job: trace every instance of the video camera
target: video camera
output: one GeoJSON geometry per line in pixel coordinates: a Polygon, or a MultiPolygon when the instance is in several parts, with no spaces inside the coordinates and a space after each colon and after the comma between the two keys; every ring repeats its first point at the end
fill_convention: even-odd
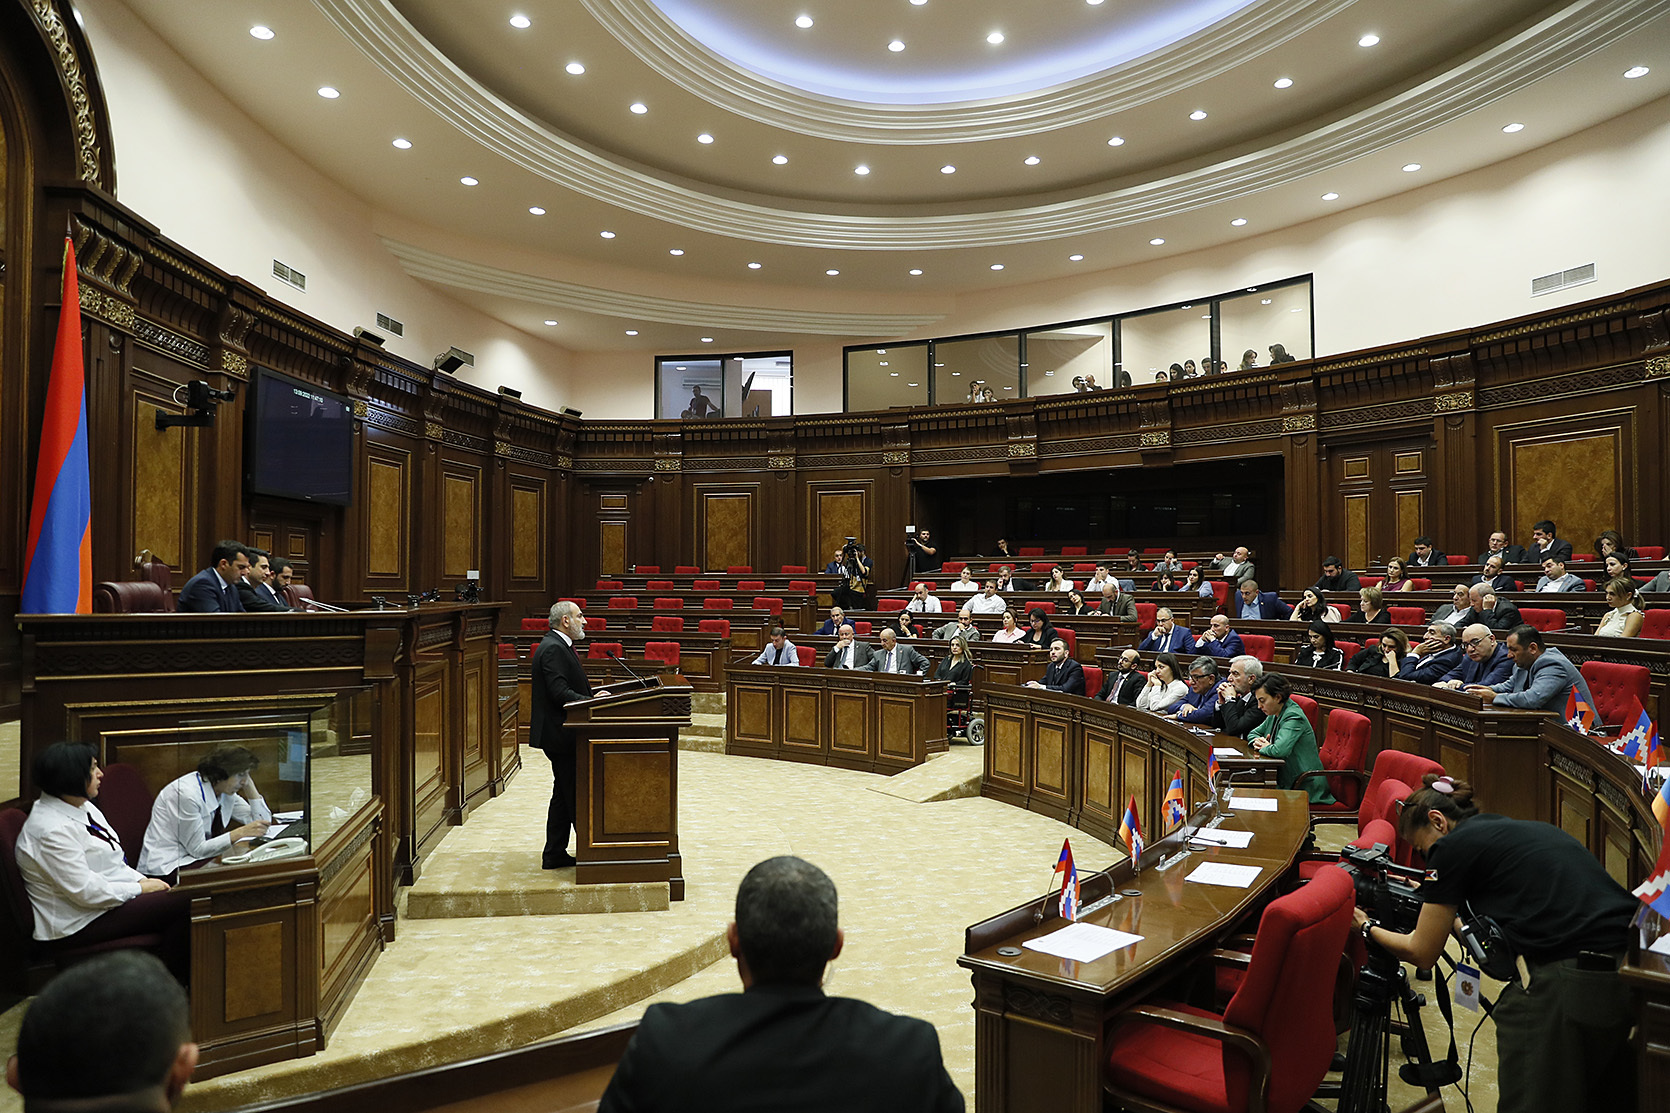
{"type": "Polygon", "coordinates": [[[1421,880],[1421,871],[1395,864],[1391,859],[1386,845],[1377,843],[1371,847],[1344,847],[1340,853],[1340,864],[1352,878],[1355,889],[1357,906],[1389,931],[1406,934],[1414,931],[1423,904],[1412,882],[1421,880]]]}

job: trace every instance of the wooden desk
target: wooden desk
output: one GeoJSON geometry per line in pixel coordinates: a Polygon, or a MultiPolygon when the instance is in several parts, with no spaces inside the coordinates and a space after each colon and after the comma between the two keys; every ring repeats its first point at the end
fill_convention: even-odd
{"type": "Polygon", "coordinates": [[[1308,834],[1308,807],[1304,793],[1271,789],[1237,789],[1238,794],[1277,798],[1277,812],[1238,812],[1221,827],[1256,832],[1247,850],[1216,848],[1192,853],[1162,873],[1154,864],[1178,847],[1175,834],[1146,849],[1140,876],[1127,861],[1080,884],[1086,907],[1116,889],[1137,889],[1142,895],[1122,899],[1082,918],[1088,922],[1144,936],[1141,941],[1093,962],[1077,963],[1023,948],[1022,944],[1063,927],[1053,892],[968,928],[959,964],[970,971],[975,994],[976,1108],[980,1113],[1101,1113],[1107,1024],[1114,1015],[1152,993],[1185,966],[1202,958],[1264,901],[1279,878],[1290,869],[1308,834]],[[1250,888],[1240,889],[1185,882],[1186,875],[1205,861],[1258,866],[1260,874],[1250,888]],[[999,948],[1019,948],[1019,955],[1000,955],[999,948]]]}
{"type": "Polygon", "coordinates": [[[835,669],[762,666],[733,662],[728,669],[726,753],[787,760],[891,774],[922,764],[930,754],[947,750],[945,684],[917,677],[835,669]]]}

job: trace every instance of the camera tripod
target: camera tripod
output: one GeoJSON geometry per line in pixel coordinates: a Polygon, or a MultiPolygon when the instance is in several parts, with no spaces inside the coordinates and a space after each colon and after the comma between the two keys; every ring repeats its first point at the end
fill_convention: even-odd
{"type": "Polygon", "coordinates": [[[1400,1005],[1406,1022],[1400,1043],[1408,1062],[1398,1071],[1405,1082],[1426,1088],[1429,1094],[1436,1094],[1440,1087],[1460,1080],[1459,1066],[1449,1060],[1433,1063],[1419,1012],[1425,1000],[1411,988],[1401,963],[1390,952],[1370,942],[1367,961],[1359,974],[1353,1001],[1353,1018],[1338,1096],[1337,1113],[1381,1113],[1385,1110],[1390,1056],[1391,1015],[1394,1002],[1400,1005]]]}

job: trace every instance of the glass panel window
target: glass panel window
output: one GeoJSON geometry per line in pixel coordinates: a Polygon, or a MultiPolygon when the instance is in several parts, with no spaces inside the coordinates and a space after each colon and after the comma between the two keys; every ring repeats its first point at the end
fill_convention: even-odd
{"type": "Polygon", "coordinates": [[[848,411],[877,410],[898,407],[924,406],[928,404],[928,344],[918,344],[851,350],[846,353],[847,407],[848,411]]]}
{"type": "Polygon", "coordinates": [[[657,417],[663,419],[717,418],[724,413],[724,372],[722,359],[687,359],[670,357],[657,359],[657,417]]]}
{"type": "Polygon", "coordinates": [[[982,398],[1001,402],[1021,397],[1019,337],[1017,333],[975,339],[937,342],[934,346],[934,371],[935,401],[940,404],[964,403],[982,398]]]}
{"type": "Polygon", "coordinates": [[[1039,396],[1109,388],[1116,385],[1113,375],[1113,328],[1111,320],[1055,328],[1028,333],[1026,345],[1027,373],[1026,380],[1028,396],[1039,396]]]}
{"type": "Polygon", "coordinates": [[[1124,370],[1130,373],[1135,386],[1178,377],[1172,366],[1182,367],[1183,377],[1202,374],[1202,365],[1210,361],[1210,302],[1134,315],[1120,319],[1121,350],[1124,370]]]}
{"type": "Polygon", "coordinates": [[[1309,281],[1245,293],[1220,300],[1222,353],[1224,360],[1232,370],[1250,367],[1266,367],[1277,361],[1276,352],[1282,352],[1296,360],[1310,359],[1313,354],[1311,343],[1311,286],[1309,281]]]}

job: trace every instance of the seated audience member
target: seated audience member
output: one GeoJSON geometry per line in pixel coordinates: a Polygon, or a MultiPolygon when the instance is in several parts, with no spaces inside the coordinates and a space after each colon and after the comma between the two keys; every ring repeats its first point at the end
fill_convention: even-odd
{"type": "Polygon", "coordinates": [[[251,547],[247,549],[250,563],[243,578],[239,579],[236,584],[242,608],[247,612],[288,612],[292,609],[276,592],[269,582],[272,574],[269,552],[251,547]]]}
{"type": "MultiPolygon", "coordinates": [[[[1157,383],[1165,383],[1170,381],[1170,377],[1165,369],[1156,372],[1154,381],[1157,383]]],[[[1176,368],[1179,366],[1173,363],[1172,367],[1176,368]]],[[[1180,377],[1181,372],[1180,367],[1178,373],[1180,377]]]]}
{"type": "Polygon", "coordinates": [[[1653,579],[1640,587],[1641,592],[1657,593],[1670,592],[1670,570],[1659,572],[1653,579]]]}
{"type": "Polygon", "coordinates": [[[1509,601],[1499,600],[1494,592],[1486,590],[1482,584],[1469,589],[1472,602],[1479,621],[1494,630],[1505,631],[1521,624],[1523,620],[1516,605],[1509,601]],[[1476,597],[1473,593],[1479,593],[1476,597]]]}
{"type": "Polygon", "coordinates": [[[1351,620],[1367,624],[1382,624],[1388,621],[1385,610],[1384,597],[1381,589],[1377,584],[1359,590],[1359,615],[1351,620]]]}
{"type": "Polygon", "coordinates": [[[1330,623],[1339,623],[1343,617],[1338,608],[1328,603],[1324,592],[1316,588],[1306,588],[1302,593],[1300,603],[1294,607],[1288,616],[1290,620],[1308,623],[1319,620],[1330,623]]]}
{"type": "Polygon", "coordinates": [[[1177,721],[1202,726],[1211,726],[1216,713],[1218,678],[1218,670],[1215,660],[1210,656],[1203,655],[1196,658],[1190,666],[1187,682],[1189,691],[1170,713],[1177,721]]]}
{"type": "Polygon", "coordinates": [[[911,622],[908,611],[894,612],[887,618],[882,621],[875,631],[878,637],[882,629],[892,629],[898,638],[913,638],[922,636],[923,628],[911,622]]]}
{"type": "Polygon", "coordinates": [[[1057,565],[1052,567],[1048,577],[1043,586],[1042,590],[1057,592],[1071,592],[1076,584],[1070,579],[1065,578],[1061,567],[1057,565]]]}
{"type": "Polygon", "coordinates": [[[1132,621],[1137,619],[1134,596],[1123,591],[1118,581],[1109,581],[1101,590],[1101,600],[1096,609],[1098,613],[1132,621]]]}
{"type": "Polygon", "coordinates": [[[1446,555],[1434,547],[1432,538],[1423,536],[1416,539],[1413,545],[1413,550],[1405,562],[1410,567],[1422,567],[1443,566],[1447,564],[1446,555]]]}
{"type": "Polygon", "coordinates": [[[1308,626],[1305,644],[1295,652],[1292,663],[1303,667],[1336,670],[1343,668],[1343,655],[1335,645],[1335,639],[1330,625],[1322,621],[1312,621],[1308,626]]]}
{"type": "Polygon", "coordinates": [[[829,616],[813,633],[817,636],[829,636],[837,634],[840,628],[846,620],[844,610],[839,606],[831,606],[829,616]]]}
{"type": "Polygon", "coordinates": [[[973,576],[971,569],[966,565],[960,570],[958,579],[949,585],[948,591],[959,593],[975,593],[980,590],[980,586],[973,576]]]}
{"type": "Polygon", "coordinates": [[[1542,563],[1543,574],[1539,579],[1534,590],[1539,593],[1559,593],[1585,590],[1582,579],[1565,571],[1565,563],[1551,556],[1542,563]]]}
{"type": "Polygon", "coordinates": [[[1492,591],[1501,592],[1511,592],[1515,590],[1515,578],[1503,572],[1503,561],[1499,555],[1494,555],[1485,562],[1482,572],[1471,581],[1471,585],[1483,585],[1492,591]]]}
{"type": "Polygon", "coordinates": [[[1040,608],[1034,608],[1029,614],[1029,626],[1023,633],[1020,643],[1036,649],[1046,649],[1057,636],[1048,614],[1040,608]]]}
{"type": "Polygon", "coordinates": [[[1083,592],[1086,597],[1093,599],[1099,597],[1104,587],[1108,584],[1116,582],[1111,575],[1112,569],[1105,560],[1095,565],[1095,572],[1084,586],[1083,592]]]}
{"type": "Polygon", "coordinates": [[[1323,559],[1322,574],[1313,586],[1319,591],[1330,593],[1345,591],[1353,593],[1360,589],[1361,585],[1355,572],[1344,569],[1341,559],[1331,555],[1323,559]]]}
{"type": "Polygon", "coordinates": [[[182,866],[217,856],[244,839],[262,836],[272,822],[272,813],[255,784],[253,771],[260,759],[243,746],[225,745],[215,748],[198,762],[196,770],[172,781],[156,794],[137,869],[148,876],[169,879],[182,866]]]}
{"type": "Polygon", "coordinates": [[[243,608],[237,584],[246,575],[250,562],[248,548],[238,541],[222,540],[211,551],[211,565],[192,576],[182,589],[178,605],[179,611],[194,613],[241,612],[243,608]]]}
{"type": "Polygon", "coordinates": [[[1434,621],[1445,621],[1454,624],[1459,623],[1465,625],[1475,620],[1477,616],[1472,611],[1471,595],[1469,587],[1464,584],[1457,584],[1452,589],[1452,597],[1451,602],[1441,605],[1434,614],[1434,621]]]}
{"type": "Polygon", "coordinates": [[[839,628],[837,643],[824,658],[824,667],[852,670],[867,669],[873,655],[873,650],[868,644],[856,639],[853,624],[844,622],[839,628]]]}
{"type": "Polygon", "coordinates": [[[962,637],[968,641],[978,640],[980,636],[979,630],[973,623],[971,610],[966,604],[958,613],[956,618],[935,629],[931,635],[935,640],[948,641],[956,637],[962,637]]]}
{"type": "Polygon", "coordinates": [[[1229,619],[1224,614],[1215,614],[1209,621],[1209,630],[1196,639],[1195,651],[1226,659],[1241,655],[1244,651],[1242,640],[1239,635],[1230,629],[1229,619]]]}
{"type": "Polygon", "coordinates": [[[1002,566],[998,569],[995,579],[995,591],[1000,594],[1025,590],[1013,577],[1011,569],[1007,566],[1002,566]]]}
{"type": "Polygon", "coordinates": [[[33,779],[40,792],[17,838],[16,856],[33,912],[33,938],[51,950],[82,947],[138,934],[162,933],[164,961],[182,983],[189,978],[189,899],[160,880],[147,877],[127,865],[117,833],[94,802],[103,776],[93,743],[56,741],[40,750],[33,760],[33,779]]]}
{"type": "Polygon", "coordinates": [[[1178,591],[1191,592],[1201,598],[1212,599],[1215,595],[1211,585],[1205,578],[1202,567],[1198,565],[1187,571],[1182,582],[1178,587],[1178,591]]]}
{"type": "Polygon", "coordinates": [[[1175,551],[1171,549],[1166,549],[1159,562],[1154,565],[1152,570],[1156,572],[1163,570],[1169,571],[1175,578],[1184,576],[1185,570],[1175,551]]]}
{"type": "Polygon", "coordinates": [[[1638,637],[1644,622],[1644,603],[1636,587],[1636,582],[1627,576],[1609,580],[1605,586],[1607,600],[1611,608],[1596,626],[1595,637],[1638,637]]]}
{"type": "Polygon", "coordinates": [[[1544,645],[1541,633],[1529,625],[1521,625],[1508,632],[1505,646],[1515,665],[1508,679],[1489,686],[1477,685],[1462,689],[1496,706],[1563,713],[1571,687],[1576,685],[1581,696],[1592,708],[1594,700],[1584,679],[1575,665],[1557,648],[1544,645]]]}
{"type": "Polygon", "coordinates": [[[29,1004],[18,1030],[16,1051],[7,1064],[7,1083],[22,1096],[24,1113],[117,1113],[128,1111],[163,1113],[175,1107],[198,1061],[199,1050],[190,1033],[190,1005],[185,991],[154,956],[134,950],[97,955],[58,974],[29,1004]]]}
{"type": "MultiPolygon", "coordinates": [[[[1248,739],[1252,749],[1261,756],[1283,759],[1284,765],[1277,775],[1278,787],[1289,790],[1299,786],[1300,775],[1323,769],[1314,732],[1305,713],[1291,698],[1291,686],[1284,677],[1266,673],[1258,683],[1256,690],[1259,707],[1266,715],[1265,720],[1253,729],[1248,739]]],[[[1307,777],[1301,788],[1308,793],[1311,803],[1323,805],[1335,802],[1324,777],[1307,777]]]]}
{"type": "Polygon", "coordinates": [[[1609,529],[1602,532],[1595,540],[1595,550],[1597,555],[1603,559],[1607,556],[1615,553],[1629,563],[1638,557],[1637,551],[1626,545],[1622,536],[1617,530],[1609,529]]]}
{"type": "Polygon", "coordinates": [[[1410,591],[1414,589],[1413,581],[1408,575],[1404,561],[1400,558],[1394,557],[1387,561],[1386,578],[1379,586],[1383,593],[1410,591]]]}
{"type": "Polygon", "coordinates": [[[931,613],[936,614],[944,612],[939,597],[930,594],[926,582],[917,582],[913,596],[905,608],[910,613],[931,613]]]}
{"type": "Polygon", "coordinates": [[[998,593],[996,580],[986,580],[981,593],[973,597],[966,606],[975,614],[1002,614],[1006,607],[1006,603],[998,593]]]}
{"type": "Polygon", "coordinates": [[[1139,669],[1139,657],[1134,649],[1127,648],[1120,653],[1116,669],[1107,670],[1103,686],[1095,698],[1100,701],[1116,703],[1133,707],[1147,679],[1139,669]]]}
{"type": "Polygon", "coordinates": [[[1556,536],[1556,524],[1550,520],[1543,520],[1533,525],[1532,544],[1526,551],[1526,561],[1540,566],[1541,562],[1551,555],[1569,563],[1573,553],[1573,548],[1570,542],[1556,536]]]}
{"type": "Polygon", "coordinates": [[[1171,570],[1161,567],[1157,576],[1150,585],[1150,591],[1176,591],[1179,586],[1179,582],[1175,574],[1171,570]]]}
{"type": "Polygon", "coordinates": [[[1474,563],[1482,565],[1494,554],[1500,554],[1505,563],[1510,564],[1526,563],[1526,551],[1522,546],[1509,544],[1505,532],[1498,530],[1491,533],[1487,542],[1487,550],[1479,555],[1474,563]]]}
{"type": "Polygon", "coordinates": [[[1163,715],[1171,712],[1188,693],[1188,687],[1179,676],[1180,668],[1176,656],[1170,652],[1162,652],[1156,658],[1145,685],[1139,692],[1135,706],[1139,709],[1163,715]]]}
{"type": "Polygon", "coordinates": [[[1183,378],[1190,378],[1196,377],[1198,373],[1197,365],[1193,359],[1186,359],[1183,364],[1183,378]]]}
{"type": "Polygon", "coordinates": [[[1366,645],[1353,656],[1346,666],[1346,670],[1363,675],[1394,677],[1398,675],[1402,660],[1409,650],[1409,639],[1401,628],[1393,627],[1386,630],[1376,642],[1366,645]]]}
{"type": "Polygon", "coordinates": [[[823,571],[828,575],[846,575],[846,570],[843,558],[843,549],[837,548],[823,571]]]}
{"type": "Polygon", "coordinates": [[[1075,589],[1067,593],[1067,601],[1064,613],[1074,616],[1087,615],[1098,613],[1096,606],[1086,602],[1082,593],[1075,589]]]}
{"type": "Polygon", "coordinates": [[[1618,552],[1605,556],[1602,561],[1607,580],[1619,578],[1632,578],[1631,562],[1618,552]]]}
{"type": "Polygon", "coordinates": [[[935,672],[935,679],[960,687],[967,687],[971,684],[973,672],[973,662],[967,639],[959,635],[951,639],[947,655],[939,664],[935,672]]]}
{"type": "Polygon", "coordinates": [[[1000,560],[1013,561],[1017,559],[1017,554],[1011,550],[1009,542],[1006,538],[1000,538],[997,541],[994,556],[1000,560]]]}
{"type": "Polygon", "coordinates": [[[1212,725],[1223,733],[1244,738],[1266,717],[1258,705],[1255,690],[1257,684],[1263,675],[1263,664],[1257,658],[1247,655],[1234,658],[1230,661],[1228,680],[1218,685],[1217,702],[1212,725]]]}
{"type": "Polygon", "coordinates": [[[1211,563],[1212,567],[1222,572],[1225,578],[1232,579],[1238,584],[1254,578],[1255,565],[1246,546],[1238,546],[1229,557],[1219,552],[1211,563]]]}
{"type": "Polygon", "coordinates": [[[1435,621],[1428,626],[1424,640],[1414,646],[1397,673],[1397,678],[1416,683],[1429,685],[1445,676],[1458,665],[1463,656],[1461,648],[1456,642],[1457,630],[1449,621],[1435,621]]]}
{"type": "Polygon", "coordinates": [[[1283,344],[1275,343],[1269,346],[1270,361],[1272,365],[1296,361],[1296,357],[1288,353],[1283,344]]]}
{"type": "Polygon", "coordinates": [[[1240,582],[1239,592],[1233,601],[1236,618],[1242,620],[1275,620],[1289,618],[1293,609],[1282,601],[1276,592],[1260,592],[1258,583],[1254,579],[1240,582]]]}
{"type": "Polygon", "coordinates": [[[1082,666],[1069,656],[1066,641],[1056,637],[1049,645],[1050,662],[1041,681],[1029,681],[1025,686],[1079,695],[1085,695],[1085,680],[1082,666]]]}
{"type": "Polygon", "coordinates": [[[880,647],[872,657],[868,667],[871,672],[922,675],[927,672],[928,663],[915,648],[898,642],[896,633],[891,627],[884,627],[880,634],[880,647]]]}
{"type": "Polygon", "coordinates": [[[1243,352],[1238,370],[1249,370],[1258,368],[1258,354],[1255,349],[1248,349],[1243,352]]]}
{"type": "Polygon", "coordinates": [[[1490,628],[1479,622],[1465,628],[1461,633],[1464,658],[1457,666],[1433,683],[1433,686],[1456,690],[1476,685],[1493,685],[1507,679],[1513,667],[1513,662],[1504,645],[1499,642],[1490,628]]]}
{"type": "Polygon", "coordinates": [[[770,642],[750,664],[789,667],[797,667],[799,663],[797,648],[786,637],[784,630],[781,626],[773,626],[770,630],[770,642]]]}
{"type": "Polygon", "coordinates": [[[1175,626],[1173,613],[1169,607],[1157,607],[1155,628],[1142,640],[1138,648],[1142,652],[1189,652],[1194,650],[1195,640],[1189,629],[1175,626]]]}
{"type": "Polygon", "coordinates": [[[993,643],[1000,644],[1020,642],[1025,635],[1026,630],[1018,625],[1014,611],[1006,608],[1002,613],[1002,627],[993,634],[991,639],[993,643]]]}
{"type": "Polygon", "coordinates": [[[653,1004],[646,1010],[598,1106],[599,1113],[686,1109],[862,1110],[873,1113],[959,1113],[965,1104],[945,1069],[935,1028],[923,1020],[893,1015],[857,999],[825,996],[821,987],[827,964],[840,955],[844,939],[838,926],[836,886],[823,871],[797,857],[782,856],[756,864],[741,881],[727,937],[744,991],[675,1004],[653,1004]]]}

